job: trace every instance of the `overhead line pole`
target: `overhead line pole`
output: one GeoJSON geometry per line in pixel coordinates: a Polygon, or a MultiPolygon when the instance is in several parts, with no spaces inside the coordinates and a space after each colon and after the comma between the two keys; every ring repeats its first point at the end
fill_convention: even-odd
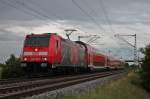
{"type": "Polygon", "coordinates": [[[136,34],[132,35],[124,35],[116,34],[115,37],[117,37],[125,42],[134,48],[134,64],[136,65],[138,63],[137,54],[137,35],[136,34]],[[129,42],[120,36],[129,36],[134,37],[134,45],[129,42]]]}

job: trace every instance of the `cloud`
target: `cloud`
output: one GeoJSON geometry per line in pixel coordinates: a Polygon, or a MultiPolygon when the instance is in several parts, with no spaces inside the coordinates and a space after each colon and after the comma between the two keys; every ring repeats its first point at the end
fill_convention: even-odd
{"type": "Polygon", "coordinates": [[[23,42],[19,41],[20,42],[16,41],[0,41],[0,63],[3,62],[5,62],[10,56],[10,54],[15,54],[18,58],[20,56],[22,48],[23,42]]]}
{"type": "Polygon", "coordinates": [[[23,37],[15,34],[16,33],[4,30],[1,30],[0,33],[0,42],[3,41],[18,41],[22,40],[23,37]]]}
{"type": "MultiPolygon", "coordinates": [[[[124,51],[128,50],[123,47],[128,45],[124,44],[125,45],[120,44],[123,42],[117,40],[117,38],[114,38],[114,34],[108,31],[107,32],[99,31],[99,29],[88,22],[73,21],[65,20],[67,21],[63,20],[65,21],[59,21],[53,22],[49,21],[48,24],[44,24],[37,25],[30,27],[27,25],[23,26],[23,25],[18,26],[18,22],[17,21],[15,26],[15,24],[13,25],[5,26],[5,28],[3,28],[3,33],[1,33],[1,41],[12,41],[14,40],[19,42],[23,42],[25,35],[31,33],[36,33],[34,34],[43,33],[55,33],[55,32],[64,37],[65,37],[64,29],[70,28],[74,28],[74,26],[78,26],[81,30],[85,30],[89,32],[84,32],[79,30],[79,31],[72,34],[71,37],[72,40],[77,40],[79,35],[91,35],[95,34],[100,36],[101,38],[95,41],[95,43],[100,44],[104,44],[102,45],[92,45],[94,46],[98,49],[102,50],[111,49],[112,51],[112,53],[116,53],[116,50],[123,49],[124,51]],[[119,41],[120,43],[118,43],[119,41]]],[[[118,28],[119,33],[123,32],[122,31],[126,31],[126,33],[132,33],[137,29],[131,25],[131,29],[130,27],[129,29],[130,25],[113,25],[113,28],[116,29],[118,28]]],[[[127,58],[128,55],[132,57],[130,52],[127,53],[129,54],[124,55],[120,53],[118,54],[119,56],[122,55],[127,58]]],[[[82,41],[86,42],[91,38],[84,38],[86,39],[82,39],[82,41]]],[[[18,48],[20,47],[19,52],[21,52],[21,47],[23,43],[20,43],[19,47],[18,48]]],[[[107,30],[107,29],[109,30],[107,25],[102,26],[107,30]]],[[[0,47],[3,49],[7,47],[9,48],[11,46],[0,47]]],[[[141,24],[136,24],[137,27],[140,27],[141,24]]],[[[9,51],[9,52],[5,50],[5,53],[9,53],[13,51],[9,51]]],[[[144,41],[145,37],[144,36],[141,40],[143,39],[144,41]]],[[[34,24],[34,21],[32,21],[33,23],[31,24],[34,24]]],[[[133,41],[133,39],[131,39],[129,40],[133,41]]],[[[15,49],[14,52],[12,53],[15,53],[15,49]]],[[[24,23],[23,20],[22,23],[24,23]]],[[[149,39],[148,36],[147,39],[149,39]]],[[[16,45],[14,44],[13,44],[11,45],[16,45]]],[[[30,20],[29,23],[30,25],[30,20]]],[[[27,20],[26,23],[27,24],[27,20]]],[[[123,34],[125,33],[121,33],[123,34]]],[[[130,49],[132,49],[131,47],[130,49]]],[[[36,24],[36,21],[35,22],[36,24]]],[[[17,45],[17,42],[16,43],[17,45]]],[[[18,53],[17,54],[18,56],[18,53]]]]}
{"type": "MultiPolygon", "coordinates": [[[[143,47],[149,43],[150,36],[149,27],[150,23],[149,19],[150,15],[150,1],[146,0],[102,0],[103,5],[97,0],[86,0],[84,3],[84,0],[75,0],[91,17],[93,17],[96,22],[102,26],[102,28],[98,28],[98,26],[86,15],[76,6],[73,4],[72,0],[31,0],[27,2],[25,1],[16,0],[17,2],[9,0],[6,1],[2,0],[8,3],[18,8],[17,9],[11,6],[6,3],[0,3],[0,43],[4,45],[0,47],[1,51],[0,52],[0,56],[3,57],[8,54],[13,53],[18,54],[21,50],[24,38],[26,34],[33,33],[57,32],[57,33],[65,38],[65,34],[64,30],[69,28],[73,29],[77,29],[78,31],[72,34],[71,37],[72,40],[77,40],[79,35],[99,35],[101,38],[93,42],[101,45],[92,45],[101,50],[112,49],[112,53],[115,53],[119,55],[126,56],[131,56],[131,48],[126,44],[114,37],[115,34],[137,34],[137,43],[138,41],[137,47],[143,47]],[[117,53],[116,51],[120,49],[122,52],[117,53]],[[112,27],[115,32],[110,31],[112,27]],[[33,9],[39,12],[38,15],[33,9]],[[91,6],[89,7],[87,6],[87,2],[91,6]],[[47,18],[42,15],[48,16],[47,18]],[[14,48],[18,45],[17,49],[14,48]],[[33,10],[29,9],[27,8],[32,8],[33,10]],[[91,8],[94,10],[92,12],[91,8]],[[23,3],[16,3],[21,2],[23,3]],[[9,49],[11,50],[4,50],[9,49]],[[108,18],[105,17],[108,16],[108,18]]],[[[124,38],[133,44],[134,42],[134,38],[124,38]]],[[[81,40],[86,42],[91,38],[86,38],[81,40]]]]}

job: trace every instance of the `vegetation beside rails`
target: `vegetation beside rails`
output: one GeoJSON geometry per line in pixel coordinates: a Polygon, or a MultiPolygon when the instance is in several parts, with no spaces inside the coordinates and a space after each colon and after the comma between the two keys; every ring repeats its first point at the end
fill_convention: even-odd
{"type": "Polygon", "coordinates": [[[3,66],[0,64],[0,80],[2,78],[2,76],[1,78],[3,66]]]}
{"type": "Polygon", "coordinates": [[[148,45],[144,48],[141,48],[141,51],[145,56],[142,62],[141,66],[142,68],[140,74],[142,80],[142,84],[145,89],[150,92],[150,45],[148,45]]]}
{"type": "Polygon", "coordinates": [[[141,85],[141,81],[142,82],[139,75],[136,73],[130,72],[132,73],[130,73],[126,76],[121,78],[121,79],[111,81],[111,82],[102,86],[100,86],[93,90],[87,93],[77,96],[64,96],[59,99],[150,99],[150,92],[149,94],[146,90],[145,91],[141,85]]]}
{"type": "Polygon", "coordinates": [[[17,58],[12,54],[11,56],[10,54],[10,58],[6,60],[5,64],[0,64],[0,78],[3,79],[11,78],[15,78],[23,76],[23,70],[21,69],[19,59],[17,58]]]}

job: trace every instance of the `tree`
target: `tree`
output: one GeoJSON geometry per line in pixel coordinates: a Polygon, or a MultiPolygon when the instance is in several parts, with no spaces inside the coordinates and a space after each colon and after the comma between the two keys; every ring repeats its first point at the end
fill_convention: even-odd
{"type": "Polygon", "coordinates": [[[1,63],[0,64],[0,78],[1,80],[2,70],[3,69],[5,65],[1,63]]]}
{"type": "Polygon", "coordinates": [[[2,72],[2,78],[14,78],[19,77],[23,75],[23,72],[20,66],[20,64],[19,59],[14,56],[16,55],[11,54],[9,59],[5,62],[5,65],[2,72]]]}
{"type": "Polygon", "coordinates": [[[13,67],[14,68],[19,66],[20,64],[19,60],[12,54],[11,53],[10,58],[4,63],[9,67],[13,67]]]}
{"type": "Polygon", "coordinates": [[[146,48],[142,50],[145,55],[144,60],[143,58],[142,69],[143,71],[141,75],[142,81],[143,86],[149,91],[150,91],[150,45],[149,45],[145,47],[146,48]]]}
{"type": "Polygon", "coordinates": [[[4,64],[0,63],[0,66],[1,68],[5,66],[4,64]]]}
{"type": "Polygon", "coordinates": [[[129,68],[129,64],[127,63],[125,63],[125,67],[128,68],[129,68]]]}

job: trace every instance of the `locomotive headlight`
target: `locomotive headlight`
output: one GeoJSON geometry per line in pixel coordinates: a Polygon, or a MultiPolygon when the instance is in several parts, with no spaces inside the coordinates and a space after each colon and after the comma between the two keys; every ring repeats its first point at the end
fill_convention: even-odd
{"type": "Polygon", "coordinates": [[[27,61],[27,58],[24,58],[24,61],[27,61]]]}
{"type": "Polygon", "coordinates": [[[47,61],[47,58],[43,58],[43,60],[47,61]]]}

